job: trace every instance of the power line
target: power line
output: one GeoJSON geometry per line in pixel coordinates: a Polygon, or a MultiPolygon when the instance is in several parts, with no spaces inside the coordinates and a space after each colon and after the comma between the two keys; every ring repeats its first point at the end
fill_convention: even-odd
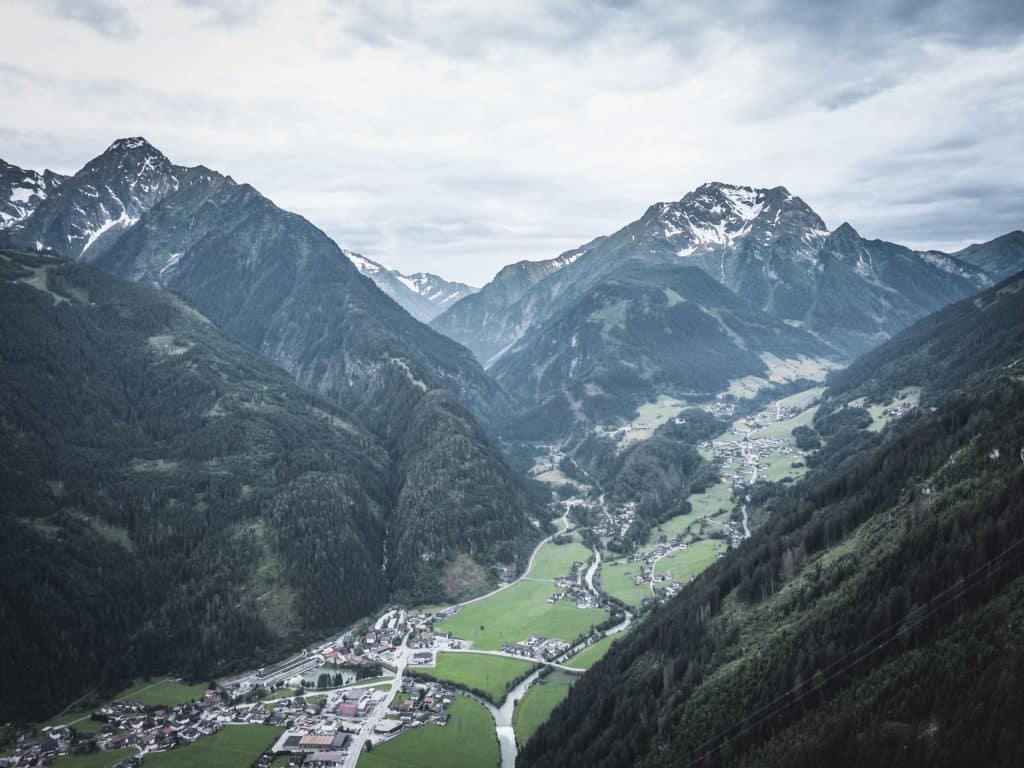
{"type": "Polygon", "coordinates": [[[914,624],[918,624],[958,597],[973,585],[969,583],[985,571],[990,576],[1005,565],[1004,558],[1024,543],[1023,539],[1015,542],[998,554],[987,560],[966,576],[961,578],[931,598],[929,608],[917,616],[911,612],[900,621],[891,623],[860,645],[815,674],[826,672],[845,662],[851,660],[839,669],[828,674],[816,687],[800,691],[796,687],[791,689],[742,719],[737,723],[703,742],[698,749],[720,742],[688,764],[685,768],[692,768],[722,749],[721,740],[738,728],[733,738],[741,736],[785,710],[816,690],[822,690],[827,683],[843,674],[871,655],[887,646],[905,631],[904,625],[911,618],[914,624]],[[898,629],[891,637],[874,645],[878,641],[893,628],[898,629]]]}

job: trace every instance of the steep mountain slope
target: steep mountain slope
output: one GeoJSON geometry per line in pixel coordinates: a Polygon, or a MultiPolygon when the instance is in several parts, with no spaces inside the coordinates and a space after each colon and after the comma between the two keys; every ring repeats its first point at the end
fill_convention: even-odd
{"type": "Polygon", "coordinates": [[[414,317],[422,322],[427,323],[456,302],[479,290],[463,283],[448,281],[436,275],[423,272],[406,275],[350,251],[343,252],[363,275],[373,280],[376,285],[414,317]]]}
{"type": "MultiPolygon", "coordinates": [[[[358,272],[336,243],[302,217],[282,210],[252,188],[206,168],[180,169],[142,139],[119,140],[65,183],[27,219],[4,235],[10,240],[60,249],[69,246],[79,257],[123,278],[150,283],[178,292],[232,337],[284,368],[296,381],[350,410],[355,419],[381,440],[391,459],[385,480],[395,502],[395,520],[410,521],[413,508],[433,530],[417,539],[404,539],[416,552],[391,549],[388,564],[395,592],[420,601],[459,596],[494,582],[493,564],[522,565],[539,533],[531,523],[537,505],[522,481],[511,473],[502,455],[474,419],[498,417],[507,409],[508,397],[463,347],[418,322],[358,272]],[[459,482],[440,486],[430,478],[431,469],[456,461],[463,471],[459,482]],[[447,577],[448,570],[474,574],[474,579],[462,582],[447,577]],[[477,524],[487,531],[486,543],[477,534],[477,524]]],[[[399,538],[404,531],[396,526],[389,534],[399,538]]]]}
{"type": "Polygon", "coordinates": [[[627,263],[545,322],[536,324],[493,365],[490,371],[509,393],[528,404],[539,404],[550,413],[557,403],[580,421],[604,423],[631,415],[637,405],[661,394],[706,396],[729,389],[729,382],[748,376],[773,377],[770,365],[777,360],[813,360],[839,354],[812,335],[774,319],[745,302],[697,267],[670,267],[627,263]]]}
{"type": "Polygon", "coordinates": [[[1024,467],[1020,437],[1024,432],[1024,314],[1020,306],[1024,277],[1019,276],[915,325],[852,366],[848,380],[837,374],[832,399],[886,391],[929,376],[945,383],[932,393],[936,406],[915,410],[837,469],[824,465],[791,490],[762,528],[614,647],[577,685],[519,756],[523,766],[715,766],[910,765],[1014,765],[1024,759],[1024,740],[1019,728],[1024,698],[1013,682],[1024,668],[1024,649],[1018,628],[1024,619],[1024,467]]]}
{"type": "Polygon", "coordinates": [[[953,255],[958,259],[982,269],[998,280],[1005,278],[1024,269],[1024,231],[1016,230],[987,243],[971,245],[953,255]]]}
{"type": "Polygon", "coordinates": [[[532,321],[534,313],[530,307],[517,307],[518,303],[534,285],[563,268],[573,263],[599,243],[600,239],[549,260],[535,262],[523,261],[504,267],[484,288],[452,305],[450,309],[437,317],[431,324],[436,330],[463,343],[485,364],[512,341],[519,338],[532,321]]]}
{"type": "MultiPolygon", "coordinates": [[[[490,366],[531,327],[547,321],[628,261],[657,266],[696,266],[755,307],[775,318],[816,333],[849,356],[862,352],[923,315],[992,283],[987,273],[955,257],[935,252],[916,252],[887,243],[862,240],[847,224],[830,234],[821,218],[802,201],[783,188],[754,189],[715,182],[703,185],[676,202],[655,204],[639,219],[611,235],[589,243],[572,263],[508,295],[506,302],[484,300],[495,292],[487,285],[476,296],[458,303],[434,321],[434,327],[469,345],[490,366]],[[841,321],[830,313],[837,302],[841,321]]],[[[987,251],[997,246],[988,244],[978,247],[987,251]]]]}
{"type": "Polygon", "coordinates": [[[383,602],[391,589],[380,569],[393,492],[389,485],[390,459],[380,442],[343,410],[299,388],[283,371],[235,343],[179,298],[51,257],[2,251],[0,257],[0,354],[5,378],[0,403],[0,512],[4,526],[0,597],[0,712],[43,717],[84,688],[141,673],[176,669],[201,674],[264,657],[315,632],[337,627],[383,602]]]}
{"type": "MultiPolygon", "coordinates": [[[[456,561],[460,572],[476,570],[477,587],[491,580],[488,565],[524,560],[534,534],[520,489],[472,418],[442,391],[430,391],[414,405],[392,403],[414,419],[392,453],[350,413],[300,388],[285,372],[236,343],[181,299],[146,286],[125,283],[98,270],[41,254],[0,251],[0,358],[6,377],[0,404],[0,509],[5,531],[0,572],[0,691],[18,692],[18,714],[40,716],[84,687],[145,672],[184,671],[200,675],[259,660],[364,615],[391,597],[438,599],[465,586],[442,580],[456,561]]],[[[0,701],[0,718],[15,708],[6,695],[0,701]]]]}
{"type": "Polygon", "coordinates": [[[25,170],[0,159],[0,230],[13,226],[25,218],[50,194],[68,177],[47,170],[42,173],[31,170],[25,170]]]}

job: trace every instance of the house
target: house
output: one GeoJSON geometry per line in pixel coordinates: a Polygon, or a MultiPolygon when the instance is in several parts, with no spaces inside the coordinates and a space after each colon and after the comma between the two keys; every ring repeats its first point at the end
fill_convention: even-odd
{"type": "Polygon", "coordinates": [[[303,763],[303,768],[331,768],[344,765],[346,758],[346,753],[339,751],[317,751],[307,755],[303,763]]]}

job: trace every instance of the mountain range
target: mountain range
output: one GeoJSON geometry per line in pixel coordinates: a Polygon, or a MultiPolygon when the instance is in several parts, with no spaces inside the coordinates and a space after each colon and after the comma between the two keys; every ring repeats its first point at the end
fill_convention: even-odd
{"type": "MultiPolygon", "coordinates": [[[[551,489],[512,469],[550,465],[549,476],[584,480],[591,497],[573,506],[583,543],[626,556],[667,518],[694,513],[689,499],[722,480],[722,466],[705,449],[738,415],[814,384],[815,407],[802,426],[808,474],[751,486],[742,508],[755,531],[664,604],[641,601],[645,615],[576,686],[519,754],[525,766],[854,765],[902,754],[910,764],[988,764],[1021,751],[1019,678],[1024,660],[1015,629],[1024,618],[1024,558],[1004,552],[1024,542],[1023,471],[1024,233],[1019,231],[949,254],[863,238],[848,223],[831,230],[806,203],[780,186],[764,190],[713,182],[552,260],[508,265],[480,290],[424,273],[405,275],[343,248],[310,222],[217,170],[177,165],[141,137],[117,140],[70,177],[0,164],[0,508],[0,719],[47,716],[92,688],[112,692],[133,676],[178,671],[207,676],[261,663],[387,605],[445,605],[493,588],[502,574],[521,571],[549,525],[551,489]],[[868,408],[883,409],[907,387],[919,392],[921,404],[876,430],[868,408]],[[676,398],[675,417],[622,436],[646,404],[676,398]],[[605,509],[632,519],[603,543],[589,529],[605,509]]],[[[568,483],[555,489],[565,499],[582,488],[568,483]]]]}
{"type": "Polygon", "coordinates": [[[459,300],[476,292],[478,289],[463,283],[448,281],[434,274],[423,272],[406,275],[396,270],[388,268],[359,254],[349,251],[344,252],[362,274],[373,280],[378,287],[420,321],[427,323],[459,300]]]}
{"type": "Polygon", "coordinates": [[[917,319],[971,293],[1024,266],[1024,233],[1016,232],[954,254],[914,250],[884,241],[864,239],[847,223],[831,231],[805,202],[781,187],[757,189],[714,182],[703,185],[676,202],[652,204],[639,220],[546,262],[524,262],[507,267],[477,293],[462,299],[431,322],[432,326],[467,345],[524,409],[542,408],[547,424],[620,417],[656,394],[705,397],[729,390],[730,383],[750,376],[769,382],[802,376],[817,377],[898,332],[917,319]],[[686,356],[692,338],[705,347],[690,360],[686,356]]]}

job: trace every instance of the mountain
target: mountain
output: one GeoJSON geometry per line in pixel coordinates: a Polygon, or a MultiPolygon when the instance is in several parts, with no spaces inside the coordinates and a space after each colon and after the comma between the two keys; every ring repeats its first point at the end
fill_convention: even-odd
{"type": "Polygon", "coordinates": [[[187,183],[188,169],[174,167],[165,156],[140,137],[118,139],[102,154],[95,158],[38,204],[30,215],[9,229],[10,241],[23,247],[31,247],[38,243],[71,258],[78,259],[97,246],[115,238],[138,221],[139,217],[161,198],[187,183]]]}
{"type": "MultiPolygon", "coordinates": [[[[864,240],[847,224],[830,233],[821,218],[802,200],[781,187],[759,189],[713,182],[701,186],[675,202],[654,204],[638,220],[569,254],[565,267],[545,273],[544,262],[518,272],[538,279],[520,279],[510,291],[502,274],[475,296],[460,301],[432,322],[433,326],[470,347],[478,357],[492,367],[530,328],[549,319],[628,262],[659,267],[696,266],[756,308],[781,321],[816,334],[850,358],[880,342],[919,317],[993,283],[987,272],[954,256],[933,252],[918,252],[885,242],[864,240]]],[[[987,243],[979,248],[987,252],[997,246],[987,243]]]]}
{"type": "Polygon", "coordinates": [[[5,373],[0,418],[2,548],[0,712],[45,717],[87,686],[175,668],[203,674],[264,657],[320,630],[340,626],[382,603],[390,591],[380,569],[391,499],[387,481],[390,459],[380,442],[342,409],[301,389],[283,371],[233,341],[181,299],[145,286],[128,284],[92,268],[41,255],[0,251],[0,357],[5,373]]]}
{"type": "Polygon", "coordinates": [[[343,252],[363,275],[373,280],[376,285],[414,317],[422,322],[427,323],[454,303],[476,292],[477,288],[461,283],[448,281],[436,275],[423,272],[406,275],[350,251],[343,252]]]}
{"type": "Polygon", "coordinates": [[[1024,619],[1024,469],[1020,439],[1024,426],[1024,275],[1019,275],[922,320],[833,377],[825,402],[847,406],[853,397],[884,404],[894,390],[912,383],[922,389],[922,404],[874,436],[867,449],[837,465],[827,460],[777,499],[774,514],[746,542],[715,564],[612,648],[580,681],[518,756],[522,766],[735,766],[978,765],[1011,766],[1024,759],[1024,742],[1019,727],[1024,698],[1014,683],[1024,665],[1018,629],[1024,619]]]}
{"type": "Polygon", "coordinates": [[[507,391],[523,403],[536,406],[540,414],[530,411],[516,419],[521,430],[527,421],[545,429],[535,437],[549,437],[567,432],[574,423],[609,424],[618,419],[628,420],[638,405],[666,394],[681,398],[707,396],[730,389],[730,382],[757,376],[766,383],[785,377],[785,361],[798,361],[810,370],[823,371],[838,353],[813,335],[775,319],[749,304],[696,266],[669,267],[628,262],[546,321],[536,323],[491,366],[490,372],[507,391]]]}
{"type": "Polygon", "coordinates": [[[393,491],[396,519],[417,519],[421,535],[409,543],[421,548],[415,557],[389,560],[395,593],[420,601],[437,600],[482,589],[497,579],[490,569],[496,562],[521,565],[538,533],[529,520],[538,511],[532,492],[510,469],[477,420],[499,418],[508,407],[508,398],[465,348],[414,319],[357,270],[336,243],[302,217],[279,208],[255,189],[205,167],[185,168],[175,165],[143,139],[119,139],[65,183],[4,238],[27,248],[49,247],[126,279],[152,284],[181,295],[231,337],[285,369],[298,383],[349,410],[358,423],[376,436],[392,459],[388,484],[393,491]],[[469,536],[454,523],[467,515],[492,526],[485,540],[469,536]],[[437,468],[455,462],[464,469],[458,480],[439,485],[437,468]],[[465,575],[463,579],[448,578],[449,571],[465,575]]]}
{"type": "Polygon", "coordinates": [[[68,178],[48,170],[41,173],[31,170],[25,170],[0,159],[0,229],[5,229],[14,225],[26,218],[41,202],[68,178]]]}
{"type": "Polygon", "coordinates": [[[6,533],[0,547],[0,715],[46,716],[89,686],[120,683],[134,675],[177,670],[201,677],[260,662],[363,616],[397,595],[443,596],[439,573],[451,562],[486,584],[488,565],[522,560],[534,535],[517,482],[496,458],[477,424],[442,391],[428,392],[416,409],[397,449],[391,451],[350,412],[301,388],[282,369],[239,345],[180,297],[44,254],[0,251],[0,358],[6,377],[0,404],[0,513],[6,533]]]}
{"type": "Polygon", "coordinates": [[[444,388],[485,418],[504,406],[504,396],[465,349],[416,322],[359,273],[336,244],[302,217],[282,210],[251,187],[202,166],[187,168],[175,165],[143,138],[119,139],[46,198],[30,216],[4,233],[6,242],[22,248],[45,247],[70,258],[86,260],[127,279],[144,281],[182,293],[223,328],[288,369],[304,384],[355,407],[377,392],[389,367],[405,374],[411,385],[444,388]]]}
{"type": "Polygon", "coordinates": [[[1024,269],[1024,231],[1016,230],[987,243],[971,245],[953,255],[961,261],[971,264],[986,271],[996,279],[1002,279],[1024,269]]]}
{"type": "Polygon", "coordinates": [[[523,261],[504,267],[484,288],[452,305],[452,309],[439,315],[430,325],[453,339],[459,339],[485,364],[512,341],[520,337],[532,320],[534,312],[529,310],[525,318],[511,311],[533,286],[545,278],[574,262],[603,238],[549,260],[533,262],[523,261]]]}

